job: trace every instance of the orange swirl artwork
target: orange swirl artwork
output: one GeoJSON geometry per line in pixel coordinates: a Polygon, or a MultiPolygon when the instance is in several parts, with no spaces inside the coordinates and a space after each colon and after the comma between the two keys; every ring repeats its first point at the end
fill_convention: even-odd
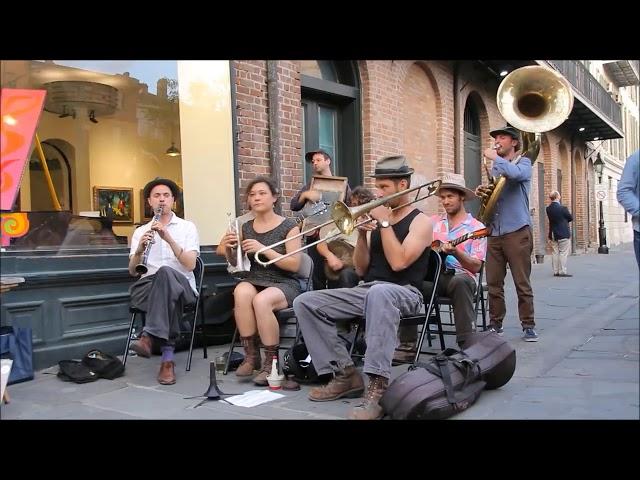
{"type": "Polygon", "coordinates": [[[4,213],[0,215],[0,243],[2,246],[6,246],[10,245],[10,239],[24,236],[29,230],[30,225],[27,213],[21,212],[17,212],[15,213],[4,213]]]}
{"type": "Polygon", "coordinates": [[[11,210],[17,194],[27,159],[43,107],[46,90],[13,89],[3,88],[0,92],[0,209],[6,211],[11,210]]]}

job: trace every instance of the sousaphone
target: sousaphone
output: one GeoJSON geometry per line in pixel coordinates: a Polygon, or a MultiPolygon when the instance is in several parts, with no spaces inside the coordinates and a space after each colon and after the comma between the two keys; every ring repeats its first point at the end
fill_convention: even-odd
{"type": "MultiPolygon", "coordinates": [[[[551,69],[540,66],[527,66],[515,70],[505,77],[498,88],[496,101],[500,113],[509,124],[520,131],[521,141],[520,155],[512,162],[517,164],[522,157],[530,158],[532,164],[536,161],[540,148],[540,134],[555,129],[567,119],[571,112],[574,99],[570,84],[562,75],[551,69]]],[[[477,218],[486,225],[490,223],[496,203],[506,183],[504,175],[492,178],[485,163],[490,186],[480,192],[481,204],[477,218]]]]}

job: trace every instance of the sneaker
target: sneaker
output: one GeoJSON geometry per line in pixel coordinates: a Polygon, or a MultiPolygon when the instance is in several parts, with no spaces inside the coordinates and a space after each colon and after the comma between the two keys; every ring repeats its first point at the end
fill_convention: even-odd
{"type": "Polygon", "coordinates": [[[524,329],[523,330],[523,340],[529,342],[537,342],[538,340],[538,336],[534,329],[532,328],[526,328],[524,329]]]}
{"type": "Polygon", "coordinates": [[[487,331],[491,331],[498,334],[499,336],[503,336],[504,332],[504,331],[502,327],[498,327],[494,325],[490,325],[487,329],[487,331]]]}

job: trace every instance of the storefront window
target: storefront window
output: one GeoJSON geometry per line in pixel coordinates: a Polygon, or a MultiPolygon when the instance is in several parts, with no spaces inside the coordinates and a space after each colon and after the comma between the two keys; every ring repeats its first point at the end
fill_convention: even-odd
{"type": "MultiPolygon", "coordinates": [[[[36,131],[51,178],[52,189],[45,174],[45,166],[35,144],[22,177],[18,195],[11,212],[3,212],[2,245],[6,250],[23,250],[126,246],[136,226],[150,220],[141,191],[148,181],[158,176],[170,178],[182,187],[183,178],[178,79],[178,61],[35,61],[1,61],[1,88],[36,89],[46,90],[44,106],[36,131]],[[21,228],[15,228],[16,217],[25,219],[21,228]]],[[[183,216],[184,199],[178,199],[175,212],[183,216]]]]}

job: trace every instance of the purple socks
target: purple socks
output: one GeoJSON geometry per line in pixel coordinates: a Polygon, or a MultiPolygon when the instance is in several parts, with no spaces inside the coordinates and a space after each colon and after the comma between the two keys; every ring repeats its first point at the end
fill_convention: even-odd
{"type": "Polygon", "coordinates": [[[174,357],[174,346],[173,346],[166,345],[161,347],[162,357],[162,362],[169,361],[173,361],[174,357]]]}

